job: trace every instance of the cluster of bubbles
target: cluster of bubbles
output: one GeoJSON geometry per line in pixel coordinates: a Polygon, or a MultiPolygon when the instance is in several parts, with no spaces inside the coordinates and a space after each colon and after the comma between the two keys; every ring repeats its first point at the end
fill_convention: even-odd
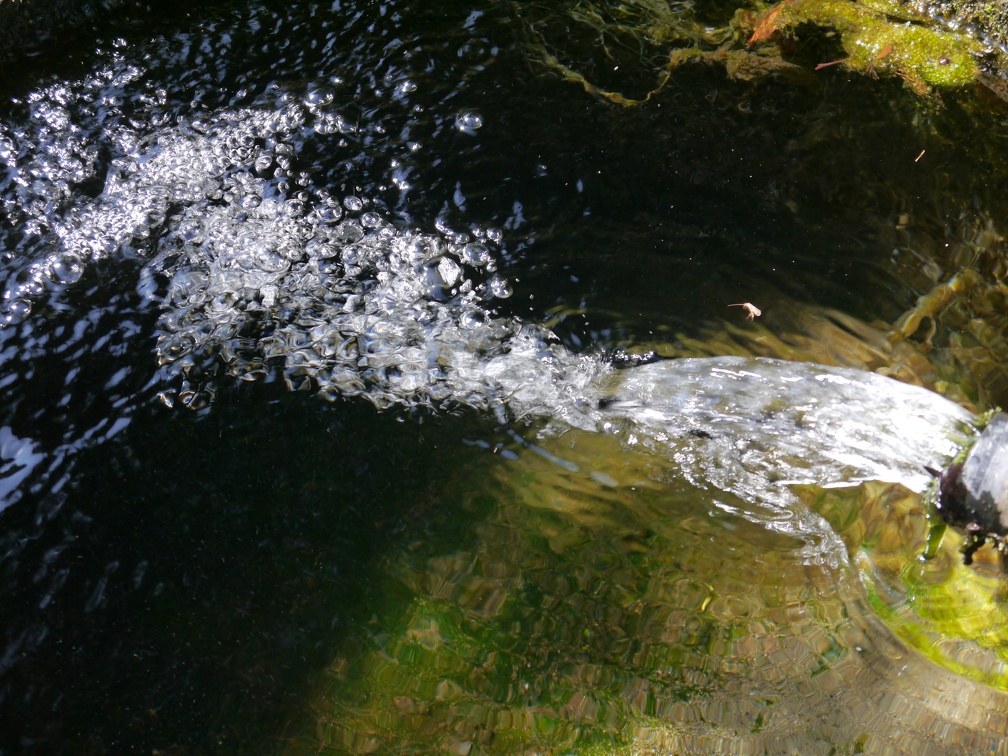
{"type": "Polygon", "coordinates": [[[497,274],[495,251],[499,236],[493,230],[462,234],[428,234],[394,228],[356,195],[339,200],[319,194],[310,205],[273,194],[268,181],[247,173],[229,176],[223,198],[215,204],[194,204],[173,218],[141,280],[141,288],[162,302],[157,349],[160,361],[185,379],[177,397],[197,407],[212,397],[216,376],[222,373],[247,381],[279,371],[291,389],[312,389],[329,398],[362,396],[377,406],[469,407],[526,414],[534,411],[530,401],[515,403],[524,386],[552,387],[576,359],[546,342],[546,332],[493,314],[490,303],[511,293],[506,281],[497,274]]]}
{"type": "MultiPolygon", "coordinates": [[[[26,317],[34,297],[46,284],[73,285],[91,263],[116,254],[137,260],[137,292],[156,312],[156,357],[168,380],[160,395],[165,404],[204,408],[224,384],[280,377],[293,390],[311,390],[327,398],[362,397],[380,408],[469,409],[494,412],[502,421],[539,418],[561,427],[619,434],[627,446],[646,445],[698,485],[711,484],[765,508],[752,514],[766,524],[799,511],[788,483],[827,485],[881,478],[920,489],[922,463],[937,463],[955,450],[947,436],[966,414],[935,394],[867,374],[791,363],[720,358],[666,362],[618,371],[596,354],[576,354],[556,343],[546,328],[497,314],[493,306],[512,292],[500,269],[502,235],[493,229],[419,231],[391,224],[367,197],[334,194],[297,169],[298,146],[318,124],[317,114],[333,101],[310,89],[307,102],[281,92],[272,103],[139,129],[123,122],[98,128],[100,139],[75,124],[73,97],[57,87],[27,102],[36,136],[0,133],[0,154],[11,166],[3,197],[24,238],[40,240],[22,268],[9,278],[4,301],[7,320],[26,317]],[[101,174],[98,144],[112,156],[101,174]],[[87,194],[79,186],[100,180],[100,190],[87,194]]],[[[822,523],[782,522],[789,532],[822,530],[822,523]]],[[[94,88],[125,86],[114,78],[96,76],[94,88]]],[[[479,129],[478,114],[467,113],[458,128],[479,129]]]]}
{"type": "MultiPolygon", "coordinates": [[[[142,261],[137,287],[149,305],[160,308],[155,352],[173,383],[160,394],[164,401],[199,408],[209,403],[224,381],[281,375],[292,389],[312,388],[328,398],[362,396],[379,407],[466,407],[495,410],[504,416],[545,415],[565,395],[586,384],[586,380],[558,380],[566,373],[590,374],[605,369],[597,359],[576,357],[550,343],[547,331],[493,314],[492,302],[512,295],[509,283],[498,273],[501,233],[492,228],[426,233],[394,227],[364,196],[334,196],[296,169],[296,145],[320,125],[318,110],[331,100],[310,89],[305,102],[282,92],[270,106],[218,112],[143,133],[124,124],[90,136],[75,124],[75,102],[85,96],[62,85],[42,92],[28,101],[32,133],[4,134],[0,148],[12,167],[11,212],[26,235],[42,241],[8,283],[3,314],[8,324],[24,318],[45,286],[75,284],[89,265],[117,253],[142,261]],[[103,178],[99,164],[100,145],[112,155],[103,178]],[[93,198],[80,191],[82,183],[104,183],[93,198]]],[[[110,84],[99,76],[84,92],[110,84]]],[[[465,128],[479,128],[469,115],[465,128]]]]}

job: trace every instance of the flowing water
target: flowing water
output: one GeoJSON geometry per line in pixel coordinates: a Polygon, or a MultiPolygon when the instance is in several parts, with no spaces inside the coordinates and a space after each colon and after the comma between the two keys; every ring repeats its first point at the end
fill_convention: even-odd
{"type": "MultiPolygon", "coordinates": [[[[1008,622],[997,565],[985,550],[970,570],[959,564],[953,536],[925,563],[927,472],[953,458],[981,411],[1008,394],[1004,341],[1005,110],[972,91],[925,102],[898,84],[837,73],[738,80],[716,65],[698,64],[661,79],[662,44],[716,43],[713,27],[732,18],[728,5],[339,1],[328,3],[223,2],[109,18],[34,53],[28,71],[6,79],[0,116],[2,283],[0,342],[0,592],[5,606],[0,657],[0,752],[193,752],[708,753],[1003,752],[1008,722],[1008,622]],[[751,301],[764,311],[757,321],[731,305],[751,301]]],[[[800,53],[814,64],[831,43],[822,36],[800,53]]]]}

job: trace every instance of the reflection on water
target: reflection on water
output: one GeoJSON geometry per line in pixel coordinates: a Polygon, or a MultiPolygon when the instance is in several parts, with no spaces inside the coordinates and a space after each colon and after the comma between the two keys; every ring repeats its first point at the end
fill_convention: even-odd
{"type": "MultiPolygon", "coordinates": [[[[857,564],[807,564],[795,539],[730,513],[746,509],[746,502],[724,492],[701,492],[686,483],[656,483],[656,474],[670,465],[649,453],[626,452],[612,436],[572,432],[548,447],[572,462],[622,483],[601,487],[586,472],[574,473],[534,454],[497,464],[489,481],[460,483],[459,497],[493,497],[495,514],[476,526],[476,542],[464,550],[429,553],[420,543],[385,562],[386,593],[411,597],[366,624],[330,668],[329,681],[315,705],[316,718],[290,746],[290,752],[312,752],[320,747],[357,752],[396,751],[421,742],[444,752],[623,752],[632,753],[791,752],[999,752],[1008,723],[1001,693],[948,672],[902,644],[880,620],[859,581],[857,564]]],[[[822,507],[853,550],[891,531],[872,521],[888,503],[911,500],[904,488],[856,489],[846,498],[876,504],[867,514],[822,507]]]]}
{"type": "MultiPolygon", "coordinates": [[[[615,108],[530,59],[530,40],[630,94],[654,89],[654,50],[672,43],[651,23],[644,46],[604,25],[628,7],[593,15],[586,4],[348,2],[330,8],[313,3],[223,3],[138,22],[98,21],[96,44],[48,58],[6,93],[0,125],[0,274],[0,575],[5,617],[0,655],[0,705],[21,727],[0,731],[0,750],[171,751],[317,750],[730,752],[1001,751],[1006,727],[1003,590],[989,562],[963,569],[950,536],[936,560],[922,565],[924,465],[947,461],[970,415],[1003,396],[1004,158],[1008,130],[966,93],[933,110],[896,88],[834,75],[735,81],[718,68],[680,66],[644,108],[615,108]],[[764,313],[753,323],[727,304],[752,300],[764,313]]],[[[724,26],[729,7],[648,3],[634,5],[688,22],[684,39],[724,26]]]]}
{"type": "Polygon", "coordinates": [[[944,538],[940,552],[927,561],[920,558],[928,535],[927,510],[919,499],[898,488],[869,484],[853,491],[806,491],[803,498],[814,511],[822,514],[842,537],[864,582],[873,608],[905,642],[948,669],[1004,690],[1008,689],[1008,655],[1005,643],[1006,611],[1002,571],[994,549],[985,549],[983,561],[973,569],[964,569],[958,538],[944,538]]]}

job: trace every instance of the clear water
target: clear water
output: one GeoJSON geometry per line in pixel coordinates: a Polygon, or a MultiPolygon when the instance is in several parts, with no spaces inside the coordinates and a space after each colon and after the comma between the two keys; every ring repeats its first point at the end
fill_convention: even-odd
{"type": "MultiPolygon", "coordinates": [[[[967,434],[973,412],[1004,395],[996,332],[1003,318],[999,106],[962,95],[930,108],[895,84],[850,79],[733,81],[715,67],[685,69],[644,108],[620,109],[556,74],[542,54],[637,97],[654,84],[655,35],[642,42],[608,16],[560,3],[218,3],[97,21],[82,46],[50,47],[5,88],[0,130],[3,274],[0,338],[0,570],[5,617],[0,665],[3,752],[74,750],[421,752],[720,752],[995,751],[1006,729],[1003,621],[996,570],[988,563],[964,574],[949,539],[939,560],[923,565],[925,465],[943,466],[967,434]],[[934,334],[915,334],[898,319],[965,267],[980,295],[930,311],[934,334]],[[757,322],[729,304],[751,300],[765,312],[757,322]]],[[[711,24],[723,9],[668,11],[711,24]]],[[[640,24],[654,3],[618,6],[640,24]]]]}

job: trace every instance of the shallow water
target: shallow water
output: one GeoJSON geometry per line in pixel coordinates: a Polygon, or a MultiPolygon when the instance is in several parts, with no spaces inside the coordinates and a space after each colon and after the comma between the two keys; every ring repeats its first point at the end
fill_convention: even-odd
{"type": "MultiPolygon", "coordinates": [[[[566,3],[225,3],[104,20],[33,60],[29,72],[5,83],[0,128],[3,276],[0,337],[0,566],[5,617],[0,658],[0,750],[228,750],[646,752],[997,752],[1005,733],[1004,610],[989,553],[972,572],[957,565],[954,537],[924,565],[926,465],[942,466],[968,434],[972,414],[1005,396],[1003,337],[1004,122],[1001,106],[962,93],[928,105],[895,84],[841,75],[734,82],[718,67],[684,67],[642,108],[619,108],[559,75],[543,55],[630,97],[653,88],[662,41],[610,25],[646,17],[643,2],[598,15],[566,3]],[[730,304],[748,301],[764,310],[755,322],[730,304]]],[[[724,23],[726,9],[712,4],[695,15],[699,25],[724,23]]],[[[818,38],[797,59],[829,53],[829,38],[818,38]]]]}

